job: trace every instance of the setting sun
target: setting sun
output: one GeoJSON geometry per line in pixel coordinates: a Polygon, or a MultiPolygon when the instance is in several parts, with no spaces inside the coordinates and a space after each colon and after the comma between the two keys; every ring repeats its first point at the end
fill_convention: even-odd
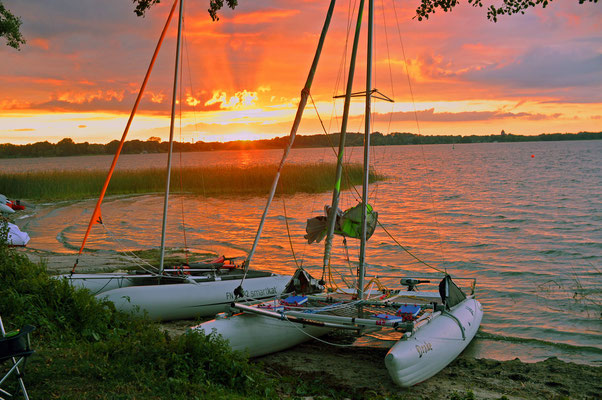
{"type": "MultiPolygon", "coordinates": [[[[396,103],[375,105],[375,121],[392,121],[390,126],[374,128],[383,132],[409,132],[426,134],[497,134],[503,129],[519,134],[600,130],[601,97],[600,52],[596,45],[601,17],[598,9],[579,5],[575,2],[554,2],[544,9],[490,23],[480,10],[464,5],[447,14],[438,14],[423,22],[412,19],[415,4],[404,3],[399,9],[377,7],[377,18],[387,26],[376,31],[374,85],[396,103]]],[[[77,141],[107,142],[119,138],[170,5],[160,3],[143,18],[136,18],[127,2],[115,0],[108,4],[84,6],[66,10],[40,3],[33,7],[23,7],[19,2],[6,2],[25,21],[22,30],[28,41],[20,52],[4,46],[0,50],[0,82],[3,89],[0,95],[0,140],[17,144],[48,140],[54,143],[67,136],[77,141]],[[58,27],[44,22],[59,18],[65,22],[58,27]],[[72,34],[78,37],[77,43],[71,41],[72,34]]],[[[211,22],[203,4],[187,4],[184,32],[181,116],[182,140],[222,141],[287,136],[326,8],[320,1],[299,2],[242,2],[236,10],[222,10],[219,22],[211,22]]],[[[173,23],[128,138],[144,140],[154,135],[166,139],[168,133],[175,32],[173,23]]],[[[342,5],[331,28],[312,91],[312,100],[330,132],[338,132],[342,102],[334,102],[332,96],[342,93],[343,64],[348,61],[338,45],[346,38],[346,24],[342,5]]],[[[312,104],[304,113],[307,120],[300,128],[300,134],[318,134],[322,129],[312,104]]],[[[352,104],[351,117],[361,119],[360,102],[352,104]]],[[[353,129],[361,129],[359,120],[353,129]]]]}

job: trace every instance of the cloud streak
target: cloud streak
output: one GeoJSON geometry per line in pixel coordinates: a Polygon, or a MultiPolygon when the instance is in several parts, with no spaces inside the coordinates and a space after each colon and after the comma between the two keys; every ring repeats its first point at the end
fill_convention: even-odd
{"type": "Polygon", "coordinates": [[[546,114],[538,113],[520,112],[516,113],[501,111],[474,111],[452,112],[435,112],[434,108],[422,110],[415,112],[396,112],[376,115],[375,120],[379,122],[386,122],[390,120],[394,122],[405,121],[414,121],[417,119],[424,122],[464,122],[485,121],[505,119],[521,119],[533,121],[555,120],[562,117],[561,113],[546,114]]]}
{"type": "MultiPolygon", "coordinates": [[[[465,133],[482,132],[484,122],[502,122],[522,127],[529,132],[599,129],[602,97],[601,7],[570,2],[552,2],[545,10],[507,18],[494,25],[486,20],[482,11],[461,3],[451,14],[436,14],[425,23],[412,20],[415,3],[386,3],[376,8],[375,87],[398,100],[394,110],[406,109],[413,101],[419,105],[418,120],[439,127],[439,121],[465,133]],[[409,71],[412,92],[407,88],[406,66],[409,71]],[[400,51],[400,40],[404,42],[405,58],[400,51]]],[[[37,137],[54,137],[55,132],[70,132],[85,141],[89,134],[108,142],[122,133],[120,128],[95,122],[96,116],[110,115],[114,124],[128,116],[171,4],[160,2],[143,18],[135,17],[131,2],[120,0],[91,1],[65,0],[4,0],[7,7],[24,19],[23,31],[29,43],[20,53],[0,45],[0,141],[22,140],[15,129],[33,128],[37,137]]],[[[213,135],[252,132],[255,136],[288,134],[297,99],[312,60],[327,7],[322,1],[265,0],[240,2],[236,10],[223,10],[220,21],[214,24],[208,16],[205,2],[187,2],[183,51],[182,110],[207,124],[200,134],[213,135]]],[[[174,44],[176,23],[172,24],[138,111],[142,126],[132,126],[132,135],[145,135],[168,126],[175,48],[174,44]]],[[[339,1],[311,92],[313,100],[326,105],[333,93],[342,93],[350,54],[343,52],[348,26],[349,4],[339,1]]],[[[392,119],[392,130],[405,130],[415,120],[416,114],[402,111],[377,115],[377,121],[392,119]]],[[[321,128],[313,113],[306,111],[301,133],[317,133],[321,128]]],[[[360,61],[354,91],[360,91],[365,65],[360,61]]]]}

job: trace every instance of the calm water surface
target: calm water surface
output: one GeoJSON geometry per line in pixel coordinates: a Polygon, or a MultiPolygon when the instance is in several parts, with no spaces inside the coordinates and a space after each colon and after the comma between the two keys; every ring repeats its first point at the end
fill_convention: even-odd
{"type": "MultiPolygon", "coordinates": [[[[373,165],[378,172],[388,175],[390,179],[372,186],[370,202],[379,213],[379,219],[394,237],[421,259],[446,268],[454,275],[477,278],[477,294],[485,309],[481,330],[469,350],[476,356],[503,360],[518,357],[525,361],[537,361],[553,355],[569,361],[602,365],[602,162],[602,141],[550,142],[375,147],[372,152],[373,165]]],[[[172,198],[168,231],[168,246],[183,247],[185,231],[188,246],[196,250],[236,256],[243,255],[250,248],[265,201],[261,197],[214,199],[175,194],[172,198]]],[[[288,274],[295,269],[285,225],[284,201],[296,257],[316,276],[320,276],[323,245],[306,245],[303,238],[306,218],[322,213],[323,206],[330,201],[330,193],[316,195],[298,195],[275,199],[255,259],[255,266],[288,274]]],[[[87,248],[105,251],[158,247],[163,197],[147,195],[135,197],[107,199],[103,207],[103,219],[116,241],[97,226],[87,248]]],[[[95,200],[75,203],[38,206],[35,217],[21,219],[19,223],[32,237],[29,247],[58,252],[71,252],[79,246],[95,200]]],[[[431,273],[405,253],[379,227],[369,242],[368,262],[372,273],[381,275],[431,273]]],[[[248,165],[279,162],[281,150],[182,153],[183,165],[248,165]]],[[[105,156],[0,160],[2,170],[107,169],[112,157],[105,156]]],[[[117,168],[132,169],[165,164],[165,154],[123,155],[117,168]]],[[[333,149],[295,149],[290,156],[290,163],[334,161],[333,149]]],[[[363,339],[358,344],[388,346],[393,345],[394,337],[374,335],[363,339]]],[[[343,247],[337,238],[333,264],[346,266],[343,247]]],[[[357,196],[351,190],[342,196],[342,209],[355,205],[357,196]]],[[[362,157],[362,148],[347,149],[347,159],[359,162],[362,157]]],[[[358,246],[349,239],[351,258],[357,259],[358,246]]]]}

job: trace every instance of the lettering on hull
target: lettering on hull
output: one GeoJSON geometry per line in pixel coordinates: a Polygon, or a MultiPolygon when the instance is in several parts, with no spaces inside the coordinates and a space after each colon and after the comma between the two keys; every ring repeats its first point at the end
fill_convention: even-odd
{"type": "Polygon", "coordinates": [[[427,352],[432,350],[432,344],[429,342],[424,342],[424,344],[422,345],[417,345],[415,346],[420,358],[421,358],[423,354],[427,353],[427,352]]]}
{"type": "MultiPolygon", "coordinates": [[[[261,289],[247,291],[246,289],[244,293],[245,297],[256,298],[263,298],[267,297],[276,296],[278,292],[276,287],[270,287],[261,289]]],[[[233,292],[226,292],[225,294],[226,300],[231,301],[235,300],[235,296],[234,296],[233,292]]]]}

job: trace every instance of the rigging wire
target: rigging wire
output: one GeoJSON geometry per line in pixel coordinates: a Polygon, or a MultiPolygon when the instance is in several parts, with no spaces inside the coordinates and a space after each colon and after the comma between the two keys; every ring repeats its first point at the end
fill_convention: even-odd
{"type": "Polygon", "coordinates": [[[298,269],[301,268],[302,270],[302,263],[301,266],[297,260],[294,249],[292,239],[290,232],[290,228],[289,227],[287,214],[285,200],[283,196],[282,200],[284,213],[285,222],[287,231],[288,239],[294,261],[298,269]]]}
{"type": "Polygon", "coordinates": [[[122,249],[118,251],[131,259],[129,260],[145,271],[151,274],[157,274],[156,267],[151,264],[137,255],[131,250],[126,250],[125,247],[113,232],[108,228],[104,222],[100,223],[105,230],[105,232],[114,243],[122,249]],[[144,265],[151,268],[152,270],[145,268],[144,265]]]}
{"type": "MultiPolygon", "coordinates": [[[[411,98],[414,108],[414,114],[418,130],[420,135],[420,129],[414,96],[409,75],[409,71],[401,34],[397,12],[394,5],[394,11],[399,38],[401,45],[411,98]]],[[[385,227],[379,220],[378,223],[389,237],[405,252],[422,264],[434,270],[443,273],[447,273],[440,269],[429,264],[415,255],[398,241],[385,227]]],[[[343,55],[343,59],[335,85],[335,94],[341,81],[340,76],[345,74],[346,57],[350,28],[352,24],[352,20],[351,16],[356,13],[350,11],[348,17],[347,32],[345,44],[345,50],[343,55]]],[[[388,37],[388,32],[386,28],[386,14],[384,9],[384,5],[381,1],[382,15],[383,15],[387,54],[389,62],[389,78],[391,86],[392,96],[394,96],[393,77],[391,62],[390,49],[388,37]]],[[[310,99],[323,131],[333,152],[336,156],[337,152],[318,110],[313,97],[310,93],[310,99]]],[[[351,192],[354,196],[356,201],[361,197],[356,187],[351,184],[348,170],[344,166],[344,175],[349,187],[352,188],[351,192]]],[[[332,274],[332,269],[329,262],[328,269],[328,275],[330,283],[336,287],[332,274]]],[[[439,237],[439,244],[443,255],[443,251],[438,221],[436,219],[437,230],[439,237]]],[[[435,209],[432,191],[432,186],[430,180],[428,180],[432,205],[435,209]]],[[[390,113],[388,124],[387,131],[390,132],[392,121],[392,113],[390,113]]],[[[376,196],[378,189],[378,184],[371,194],[373,199],[376,196]]],[[[345,251],[348,251],[346,240],[344,240],[345,251]]],[[[333,106],[333,113],[336,113],[336,107],[333,106]]],[[[424,150],[422,147],[423,157],[425,159],[424,150]]],[[[373,119],[372,114],[368,117],[373,119]]],[[[349,258],[347,254],[347,259],[349,264],[349,258]]],[[[332,116],[330,123],[332,125],[332,116]]],[[[353,8],[355,10],[355,2],[353,8]]]]}
{"type": "Polygon", "coordinates": [[[71,270],[71,275],[75,272],[80,256],[84,250],[86,241],[90,233],[93,224],[102,221],[100,208],[107,189],[116,165],[130,127],[141,100],[155,62],[169,26],[171,20],[175,11],[178,1],[176,0],[173,4],[152,57],[148,68],[128,120],[112,162],[107,177],[106,177],[94,210],[91,217],[74,265],[71,270]]]}
{"type": "MultiPolygon", "coordinates": [[[[395,2],[392,1],[394,13],[396,20],[396,24],[403,57],[407,80],[413,107],[414,115],[418,133],[421,137],[421,132],[418,115],[410,78],[409,70],[401,33],[395,2]]],[[[440,250],[444,262],[445,260],[445,254],[442,243],[442,237],[440,231],[440,225],[437,216],[437,210],[435,206],[431,179],[428,173],[426,175],[431,203],[432,208],[434,212],[434,218],[438,237],[440,250]]],[[[421,151],[425,165],[426,165],[426,158],[423,145],[421,144],[421,151]]]]}
{"type": "MultiPolygon", "coordinates": [[[[179,163],[179,174],[181,215],[184,245],[184,252],[186,264],[189,264],[189,251],[187,243],[186,229],[184,208],[183,183],[183,173],[182,150],[182,110],[183,84],[180,84],[179,91],[179,95],[180,99],[179,104],[179,134],[180,140],[179,163]]],[[[183,68],[184,50],[181,55],[180,70],[180,82],[183,83],[183,68]]],[[[186,42],[185,30],[186,26],[184,16],[182,16],[182,41],[186,42]]]]}
{"type": "Polygon", "coordinates": [[[297,323],[290,321],[287,317],[283,318],[298,330],[309,337],[319,342],[329,345],[339,347],[352,347],[354,343],[350,344],[340,344],[332,342],[327,341],[311,334],[305,330],[300,328],[297,323]]]}
{"type": "Polygon", "coordinates": [[[422,260],[411,252],[396,239],[394,238],[380,221],[377,221],[378,224],[393,241],[403,250],[412,257],[422,264],[439,272],[446,274],[446,272],[429,264],[422,260]]]}
{"type": "MultiPolygon", "coordinates": [[[[188,69],[188,71],[192,71],[190,64],[190,55],[189,57],[190,52],[188,49],[188,41],[184,39],[184,46],[186,51],[185,52],[188,69]]],[[[195,132],[198,132],[198,123],[196,111],[196,102],[192,102],[192,110],[195,128],[195,132]]],[[[207,197],[205,184],[204,180],[204,176],[203,169],[200,169],[201,184],[203,192],[203,196],[206,198],[207,197]]],[[[192,96],[195,92],[192,80],[192,75],[190,72],[188,75],[189,84],[192,96]]]]}
{"type": "MultiPolygon", "coordinates": [[[[323,122],[313,98],[310,93],[310,99],[314,109],[322,127],[323,132],[326,137],[330,147],[332,149],[335,159],[337,156],[337,151],[334,144],[331,139],[331,135],[327,132],[323,122]]],[[[343,175],[345,178],[348,188],[353,186],[350,179],[349,172],[347,168],[347,163],[343,165],[343,175]]],[[[359,201],[359,197],[356,197],[356,201],[359,201]]],[[[358,195],[359,196],[359,192],[358,195]]]]}
{"type": "MultiPolygon", "coordinates": [[[[377,221],[379,226],[381,226],[390,238],[403,250],[415,259],[421,263],[439,272],[444,272],[439,269],[430,265],[416,256],[412,253],[397,240],[393,237],[380,221],[377,221]]],[[[336,155],[336,151],[330,139],[330,136],[325,132],[324,125],[312,97],[310,94],[310,98],[314,107],[314,108],[322,126],[331,146],[336,155]]],[[[353,185],[348,185],[354,190],[351,192],[355,192],[357,198],[361,197],[357,188],[353,185]]],[[[344,173],[348,180],[349,178],[348,173],[344,173]]],[[[330,264],[329,267],[330,270],[330,264]]]]}

